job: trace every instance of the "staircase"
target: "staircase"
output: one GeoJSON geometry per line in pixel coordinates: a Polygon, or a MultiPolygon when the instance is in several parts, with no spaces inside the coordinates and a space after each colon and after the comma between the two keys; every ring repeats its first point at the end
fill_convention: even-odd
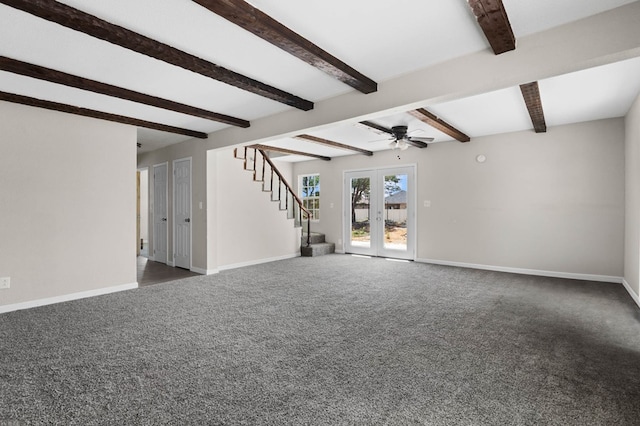
{"type": "Polygon", "coordinates": [[[312,232],[308,239],[310,245],[306,245],[307,239],[307,234],[303,232],[301,239],[301,256],[311,257],[323,255],[333,253],[335,252],[335,244],[331,243],[325,242],[325,235],[321,233],[316,233],[312,232]]]}
{"type": "Polygon", "coordinates": [[[279,210],[286,211],[288,219],[294,219],[294,226],[303,227],[303,220],[306,220],[306,232],[302,231],[301,244],[301,256],[317,256],[335,252],[335,244],[325,242],[324,234],[310,232],[310,226],[312,214],[304,207],[301,200],[270,159],[264,150],[256,146],[249,146],[239,150],[238,148],[234,149],[234,158],[243,160],[244,169],[253,173],[253,181],[261,183],[263,192],[271,192],[271,201],[278,203],[279,210]]]}

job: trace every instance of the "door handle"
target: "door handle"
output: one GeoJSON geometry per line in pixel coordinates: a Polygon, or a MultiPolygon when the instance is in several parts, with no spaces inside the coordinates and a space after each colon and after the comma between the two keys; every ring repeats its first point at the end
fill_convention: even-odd
{"type": "Polygon", "coordinates": [[[167,220],[167,218],[163,218],[160,220],[166,222],[167,220]]]}
{"type": "Polygon", "coordinates": [[[191,222],[190,221],[190,218],[186,218],[184,221],[187,223],[191,222]]]}

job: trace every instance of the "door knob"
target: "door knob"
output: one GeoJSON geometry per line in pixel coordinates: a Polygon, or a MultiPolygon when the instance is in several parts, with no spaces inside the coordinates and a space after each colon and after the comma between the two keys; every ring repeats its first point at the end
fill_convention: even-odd
{"type": "Polygon", "coordinates": [[[185,218],[184,222],[185,221],[187,223],[191,222],[190,221],[190,218],[185,218]]]}
{"type": "Polygon", "coordinates": [[[167,219],[168,218],[162,218],[161,221],[165,221],[166,223],[167,219]]]}

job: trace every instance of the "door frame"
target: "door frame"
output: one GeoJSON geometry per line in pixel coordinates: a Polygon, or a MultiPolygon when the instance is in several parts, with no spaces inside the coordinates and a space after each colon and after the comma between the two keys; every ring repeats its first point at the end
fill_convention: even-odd
{"type": "MultiPolygon", "coordinates": [[[[377,175],[400,169],[410,169],[413,175],[413,179],[407,182],[407,193],[409,204],[407,211],[407,226],[408,230],[407,239],[407,256],[401,258],[409,260],[415,260],[417,255],[417,184],[418,180],[417,171],[417,166],[414,162],[410,164],[343,170],[342,188],[343,194],[342,237],[344,252],[347,253],[347,249],[351,236],[351,210],[350,189],[347,188],[347,175],[360,173],[364,174],[368,173],[377,175]]],[[[384,242],[380,243],[376,242],[379,246],[373,247],[374,237],[371,233],[371,244],[369,250],[362,250],[363,254],[369,256],[376,256],[394,258],[393,256],[389,256],[390,251],[385,251],[383,246],[384,242]],[[382,248],[379,253],[378,247],[382,248]]]]}
{"type": "Polygon", "coordinates": [[[141,228],[140,224],[141,220],[141,201],[140,203],[141,186],[140,177],[141,173],[139,169],[136,172],[136,235],[135,239],[136,249],[136,257],[140,256],[141,250],[139,241],[140,241],[141,228]]]}
{"type": "Polygon", "coordinates": [[[178,159],[172,160],[172,230],[173,238],[172,245],[173,259],[172,266],[176,266],[175,256],[176,250],[176,217],[175,213],[176,197],[176,187],[175,170],[177,162],[185,161],[189,161],[189,198],[188,205],[190,222],[189,231],[189,270],[192,270],[193,248],[193,209],[192,203],[193,189],[192,185],[193,179],[193,165],[192,156],[178,159]]]}
{"type": "MultiPolygon", "coordinates": [[[[159,163],[152,166],[153,174],[153,183],[152,187],[155,189],[151,193],[149,198],[153,201],[152,218],[152,222],[151,227],[153,232],[150,232],[150,235],[153,235],[153,255],[149,252],[149,259],[155,261],[159,261],[155,258],[156,250],[155,250],[157,242],[155,226],[156,211],[155,188],[156,183],[155,180],[155,171],[157,167],[165,166],[167,170],[167,179],[165,185],[165,201],[167,217],[169,213],[168,208],[169,208],[168,203],[168,180],[169,176],[168,171],[168,162],[162,162],[164,163],[159,163]]],[[[167,218],[166,237],[165,235],[166,246],[166,250],[167,256],[164,263],[169,264],[168,242],[169,232],[168,222],[168,218],[167,218]]]]}
{"type": "MultiPolygon", "coordinates": [[[[152,184],[150,167],[147,166],[136,168],[141,177],[143,173],[146,173],[146,188],[142,185],[140,186],[141,192],[140,209],[146,211],[146,230],[140,225],[140,234],[137,239],[137,243],[142,255],[142,247],[140,247],[140,240],[142,239],[142,235],[146,235],[148,244],[150,243],[152,223],[150,220],[150,215],[152,214],[151,203],[151,191],[150,191],[152,184]],[[141,197],[143,188],[146,193],[146,198],[141,197]]],[[[146,258],[150,258],[151,247],[147,246],[146,258]]],[[[140,214],[138,218],[138,222],[142,222],[143,215],[140,214]]]]}

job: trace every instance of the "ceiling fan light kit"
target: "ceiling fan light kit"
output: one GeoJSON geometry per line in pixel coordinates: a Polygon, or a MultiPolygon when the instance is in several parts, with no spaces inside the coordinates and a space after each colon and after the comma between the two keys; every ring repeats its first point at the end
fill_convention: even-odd
{"type": "Polygon", "coordinates": [[[409,145],[402,139],[395,139],[397,140],[392,140],[389,145],[392,149],[398,149],[403,151],[407,149],[408,149],[409,145]]]}

